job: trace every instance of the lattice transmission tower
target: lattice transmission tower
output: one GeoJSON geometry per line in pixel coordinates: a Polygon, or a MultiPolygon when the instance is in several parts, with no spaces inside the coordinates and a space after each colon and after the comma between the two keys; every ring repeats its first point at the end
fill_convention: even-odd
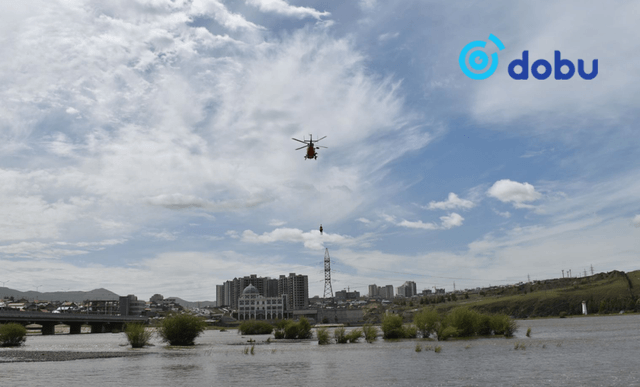
{"type": "Polygon", "coordinates": [[[328,297],[332,299],[333,295],[331,281],[331,277],[330,258],[328,248],[326,248],[324,258],[324,271],[325,275],[324,292],[324,296],[325,302],[328,297]]]}

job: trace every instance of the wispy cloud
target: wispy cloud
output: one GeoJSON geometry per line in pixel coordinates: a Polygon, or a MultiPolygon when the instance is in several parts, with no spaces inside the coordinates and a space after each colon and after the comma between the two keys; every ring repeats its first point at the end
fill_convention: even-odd
{"type": "Polygon", "coordinates": [[[340,246],[359,245],[366,243],[370,235],[364,235],[357,238],[337,234],[325,233],[321,234],[318,230],[313,230],[309,232],[305,232],[299,229],[291,228],[278,228],[272,231],[259,235],[250,230],[245,230],[242,234],[241,241],[249,243],[271,243],[278,242],[303,243],[304,247],[314,250],[320,250],[325,248],[325,244],[332,244],[340,246]]]}
{"type": "Polygon", "coordinates": [[[248,4],[258,7],[262,12],[270,12],[285,16],[298,18],[299,19],[310,17],[318,19],[332,15],[326,11],[319,11],[309,7],[293,6],[282,0],[246,0],[248,4]]]}
{"type": "Polygon", "coordinates": [[[397,226],[409,228],[429,230],[448,229],[461,226],[463,224],[464,218],[460,215],[456,213],[452,213],[445,216],[440,217],[441,222],[440,226],[435,223],[423,223],[421,220],[417,221],[413,221],[403,220],[399,222],[395,223],[397,226]]]}
{"type": "Polygon", "coordinates": [[[439,202],[431,201],[428,206],[423,208],[431,210],[435,210],[437,209],[444,210],[457,209],[455,208],[468,209],[472,208],[476,205],[472,201],[459,198],[455,193],[450,192],[446,201],[439,202]]]}

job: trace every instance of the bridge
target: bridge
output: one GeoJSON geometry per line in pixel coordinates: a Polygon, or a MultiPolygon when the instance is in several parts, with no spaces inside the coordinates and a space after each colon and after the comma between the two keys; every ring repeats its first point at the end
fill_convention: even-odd
{"type": "Polygon", "coordinates": [[[91,328],[91,333],[101,333],[110,332],[114,330],[123,330],[125,323],[145,323],[149,319],[145,317],[100,315],[61,313],[25,312],[0,311],[0,324],[7,323],[18,323],[24,325],[36,324],[42,326],[41,331],[43,335],[51,335],[55,334],[55,326],[59,324],[64,324],[70,326],[70,334],[80,334],[82,325],[89,325],[91,328]]]}

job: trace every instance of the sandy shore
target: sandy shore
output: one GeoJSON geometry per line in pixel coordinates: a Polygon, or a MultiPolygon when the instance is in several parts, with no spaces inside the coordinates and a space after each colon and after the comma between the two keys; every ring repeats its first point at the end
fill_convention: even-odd
{"type": "Polygon", "coordinates": [[[12,350],[0,350],[0,363],[13,362],[37,362],[60,361],[65,361],[87,359],[98,359],[120,357],[127,357],[144,355],[147,353],[139,352],[84,352],[62,351],[34,351],[12,350]]]}

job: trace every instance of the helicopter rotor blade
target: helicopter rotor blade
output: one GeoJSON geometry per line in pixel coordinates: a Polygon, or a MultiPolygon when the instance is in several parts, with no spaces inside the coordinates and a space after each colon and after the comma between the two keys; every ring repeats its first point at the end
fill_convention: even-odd
{"type": "Polygon", "coordinates": [[[307,141],[306,140],[304,141],[297,139],[293,138],[291,139],[297,141],[301,143],[307,144],[307,141]]]}
{"type": "Polygon", "coordinates": [[[306,146],[299,147],[301,148],[297,148],[294,150],[298,150],[309,147],[305,145],[306,146]]]}
{"type": "Polygon", "coordinates": [[[318,139],[314,140],[317,142],[327,137],[328,136],[323,136],[325,137],[322,137],[318,139]]]}
{"type": "Polygon", "coordinates": [[[325,149],[329,147],[323,146],[317,146],[316,149],[322,148],[326,148],[325,149]]]}

